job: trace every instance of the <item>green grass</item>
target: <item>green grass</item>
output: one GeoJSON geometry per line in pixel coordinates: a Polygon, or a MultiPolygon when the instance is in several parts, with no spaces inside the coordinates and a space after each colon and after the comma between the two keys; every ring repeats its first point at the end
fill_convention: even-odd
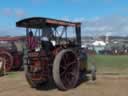
{"type": "Polygon", "coordinates": [[[126,74],[128,74],[128,56],[109,56],[105,55],[107,56],[99,55],[95,55],[97,56],[89,56],[88,59],[89,64],[90,63],[94,62],[96,64],[98,72],[101,73],[118,73],[123,74],[121,73],[126,74]]]}
{"type": "Polygon", "coordinates": [[[7,72],[7,76],[10,78],[14,78],[18,76],[18,73],[16,72],[7,72]]]}

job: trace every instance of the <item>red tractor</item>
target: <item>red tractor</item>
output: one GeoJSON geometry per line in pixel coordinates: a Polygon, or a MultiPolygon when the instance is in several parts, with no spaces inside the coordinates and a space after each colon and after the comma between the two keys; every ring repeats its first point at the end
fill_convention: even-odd
{"type": "Polygon", "coordinates": [[[54,82],[59,89],[63,90],[67,90],[73,88],[77,85],[80,78],[80,73],[82,72],[86,73],[84,75],[89,74],[87,73],[92,73],[92,79],[94,80],[96,79],[96,75],[95,64],[90,71],[89,69],[88,71],[87,62],[87,57],[85,52],[81,47],[81,23],[77,22],[71,22],[53,19],[48,18],[36,17],[30,17],[32,18],[28,18],[18,21],[16,24],[17,27],[22,27],[26,28],[26,36],[27,46],[24,58],[25,64],[25,75],[27,80],[31,87],[36,88],[37,88],[43,84],[50,80],[54,81],[54,82]],[[69,28],[69,31],[66,30],[69,28]]]}
{"type": "Polygon", "coordinates": [[[1,57],[0,62],[0,70],[2,70],[6,72],[8,72],[14,69],[15,70],[17,70],[21,67],[22,63],[22,52],[19,52],[17,49],[17,47],[15,43],[16,42],[22,39],[18,37],[1,37],[0,40],[0,59],[1,57]]]}

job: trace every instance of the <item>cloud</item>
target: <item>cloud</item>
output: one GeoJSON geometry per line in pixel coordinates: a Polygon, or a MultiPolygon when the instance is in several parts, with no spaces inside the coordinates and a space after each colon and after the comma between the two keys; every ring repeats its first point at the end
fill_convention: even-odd
{"type": "Polygon", "coordinates": [[[83,21],[82,28],[82,34],[86,35],[90,35],[95,36],[105,35],[109,33],[111,33],[111,35],[124,36],[128,36],[128,16],[107,16],[103,17],[99,17],[95,19],[91,19],[89,20],[83,21]]]}
{"type": "Polygon", "coordinates": [[[71,21],[78,22],[84,22],[86,19],[83,17],[78,17],[80,18],[75,18],[71,21]]]}
{"type": "Polygon", "coordinates": [[[24,10],[20,8],[16,8],[18,9],[15,9],[15,13],[16,17],[24,17],[26,14],[24,10]]]}
{"type": "MultiPolygon", "coordinates": [[[[70,21],[73,21],[82,22],[82,36],[94,36],[109,35],[107,34],[111,35],[116,36],[114,35],[119,36],[128,36],[128,16],[112,15],[110,16],[101,16],[103,17],[97,16],[95,17],[90,19],[86,19],[85,17],[74,18],[74,19],[69,18],[69,16],[65,16],[59,19],[70,21]]],[[[11,28],[1,27],[0,30],[0,34],[5,35],[19,35],[24,34],[25,31],[20,31],[18,27],[18,29],[16,28],[11,28]]],[[[17,15],[14,16],[17,16],[18,17],[26,15],[24,10],[20,9],[21,8],[16,8],[14,11],[14,9],[6,13],[10,13],[9,15],[7,14],[8,15],[4,14],[7,16],[14,15],[14,13],[16,14],[17,11],[17,15]]]]}
{"type": "Polygon", "coordinates": [[[65,16],[57,19],[66,21],[79,22],[84,22],[86,19],[83,17],[74,18],[70,18],[70,16],[65,16]]]}
{"type": "Polygon", "coordinates": [[[3,8],[2,13],[3,16],[7,16],[12,17],[10,16],[20,17],[24,17],[26,14],[25,10],[21,8],[3,8]]]}
{"type": "Polygon", "coordinates": [[[95,36],[108,35],[108,34],[114,36],[128,36],[128,16],[112,15],[108,16],[101,16],[103,17],[97,16],[96,17],[89,19],[84,18],[86,17],[73,18],[69,18],[69,16],[65,16],[62,18],[59,19],[64,20],[76,22],[81,22],[82,24],[81,28],[82,32],[82,36],[87,36],[87,35],[91,36],[95,36]]]}
{"type": "Polygon", "coordinates": [[[58,18],[58,19],[66,21],[70,21],[70,20],[69,16],[63,16],[65,17],[58,18]]]}
{"type": "Polygon", "coordinates": [[[10,8],[5,8],[2,10],[2,14],[6,16],[11,16],[13,14],[13,10],[10,8]]]}

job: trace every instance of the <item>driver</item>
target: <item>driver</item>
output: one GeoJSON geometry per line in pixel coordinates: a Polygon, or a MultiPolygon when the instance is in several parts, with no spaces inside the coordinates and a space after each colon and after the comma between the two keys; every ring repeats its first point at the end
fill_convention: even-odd
{"type": "Polygon", "coordinates": [[[31,30],[28,34],[27,43],[28,48],[31,50],[35,49],[37,46],[37,42],[38,42],[36,38],[33,36],[33,32],[31,30]]]}
{"type": "Polygon", "coordinates": [[[53,49],[53,44],[49,41],[48,37],[42,37],[41,40],[41,44],[43,49],[44,49],[48,52],[53,49]]]}

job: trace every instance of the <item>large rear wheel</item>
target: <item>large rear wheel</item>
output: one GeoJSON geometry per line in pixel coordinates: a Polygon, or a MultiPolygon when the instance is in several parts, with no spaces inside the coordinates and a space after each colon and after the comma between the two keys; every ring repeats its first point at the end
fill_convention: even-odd
{"type": "Polygon", "coordinates": [[[80,65],[77,57],[73,51],[69,49],[65,49],[65,50],[60,51],[56,57],[55,58],[53,66],[53,78],[56,85],[59,89],[63,90],[67,90],[73,88],[77,85],[79,77],[79,73],[80,65]]]}

